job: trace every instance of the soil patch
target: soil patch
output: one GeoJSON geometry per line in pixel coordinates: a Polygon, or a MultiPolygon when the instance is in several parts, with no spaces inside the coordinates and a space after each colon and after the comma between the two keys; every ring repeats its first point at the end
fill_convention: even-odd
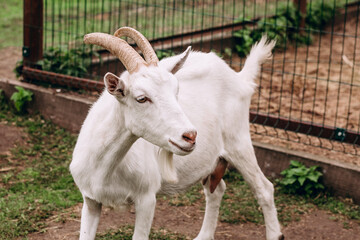
{"type": "MultiPolygon", "coordinates": [[[[287,239],[295,240],[312,239],[357,239],[360,233],[360,227],[358,223],[347,220],[334,220],[333,215],[321,210],[313,210],[312,212],[304,214],[299,221],[293,222],[283,228],[283,232],[287,239]]],[[[180,233],[185,235],[190,239],[194,239],[200,230],[204,214],[202,202],[193,206],[182,206],[178,207],[172,206],[160,199],[157,204],[155,216],[153,224],[153,228],[158,229],[162,228],[172,232],[180,233]]],[[[80,221],[81,203],[64,214],[55,216],[48,220],[48,227],[44,229],[45,233],[37,233],[29,235],[28,238],[34,240],[57,239],[78,239],[78,232],[80,228],[80,221]],[[72,216],[70,218],[70,211],[72,216]]],[[[232,224],[219,222],[214,239],[221,240],[233,240],[237,239],[252,240],[265,239],[265,226],[251,223],[232,224]]],[[[103,210],[98,230],[99,233],[118,228],[127,225],[134,225],[135,218],[135,214],[133,209],[122,211],[118,211],[105,208],[103,210]]]]}
{"type": "Polygon", "coordinates": [[[0,64],[0,77],[3,78],[14,80],[16,80],[16,76],[14,72],[13,71],[16,65],[17,61],[22,60],[21,49],[20,47],[5,47],[7,48],[0,49],[0,57],[1,55],[0,64]]]}
{"type": "Polygon", "coordinates": [[[20,144],[24,143],[24,139],[25,135],[21,128],[14,126],[10,126],[3,123],[0,123],[0,155],[9,155],[9,150],[19,144],[20,144]]]}
{"type": "Polygon", "coordinates": [[[21,129],[17,127],[13,126],[3,125],[5,124],[0,124],[0,154],[4,154],[5,153],[17,143],[21,142],[22,140],[23,133],[21,129]]]}

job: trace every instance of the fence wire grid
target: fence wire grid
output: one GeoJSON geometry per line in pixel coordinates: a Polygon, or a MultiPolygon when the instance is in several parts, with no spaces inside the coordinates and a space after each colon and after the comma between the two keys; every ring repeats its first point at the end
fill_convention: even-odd
{"type": "MultiPolygon", "coordinates": [[[[122,64],[107,52],[100,48],[83,45],[82,38],[88,32],[103,32],[112,34],[121,26],[134,27],[149,39],[160,58],[179,53],[191,45],[196,50],[208,52],[213,51],[223,58],[235,71],[240,71],[244,63],[249,48],[264,32],[271,38],[277,39],[278,45],[274,51],[272,60],[265,63],[257,82],[258,88],[252,99],[251,110],[252,133],[255,140],[293,147],[290,142],[300,143],[300,149],[317,153],[325,149],[346,153],[346,161],[360,165],[358,160],[360,145],[360,0],[266,0],[246,1],[224,0],[220,1],[210,0],[196,1],[162,0],[125,1],[119,0],[62,0],[43,0],[41,6],[43,21],[41,26],[42,42],[41,57],[29,64],[24,57],[24,65],[32,66],[34,78],[87,89],[91,86],[95,88],[102,88],[101,79],[107,71],[119,74],[124,70],[122,64]],[[42,77],[39,69],[56,73],[42,77]],[[70,75],[66,77],[60,74],[70,75]]],[[[40,28],[24,20],[24,26],[36,29],[40,28]]],[[[26,0],[30,5],[40,1],[26,0]]],[[[333,151],[327,151],[324,155],[332,155],[333,151]]]]}

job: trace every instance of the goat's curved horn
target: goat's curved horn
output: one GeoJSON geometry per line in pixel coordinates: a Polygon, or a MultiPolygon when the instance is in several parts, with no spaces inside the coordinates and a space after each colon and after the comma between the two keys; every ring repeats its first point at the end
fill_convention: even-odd
{"type": "Polygon", "coordinates": [[[94,44],[102,47],[106,49],[119,58],[119,60],[123,63],[125,67],[128,71],[130,73],[136,72],[141,65],[146,65],[145,61],[141,57],[127,42],[112,35],[104,33],[95,32],[95,33],[86,34],[84,37],[84,44],[94,44]]]}
{"type": "Polygon", "coordinates": [[[122,27],[117,30],[114,34],[114,36],[119,37],[119,38],[124,36],[132,38],[136,43],[142,52],[147,63],[151,64],[156,66],[159,61],[154,50],[149,42],[141,33],[134,29],[129,27],[122,27]]]}

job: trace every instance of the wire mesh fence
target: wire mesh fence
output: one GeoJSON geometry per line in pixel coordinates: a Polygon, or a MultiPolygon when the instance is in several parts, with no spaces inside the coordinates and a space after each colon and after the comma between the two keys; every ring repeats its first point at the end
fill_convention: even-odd
{"type": "MultiPolygon", "coordinates": [[[[108,71],[118,74],[123,70],[121,63],[107,52],[96,47],[82,45],[83,35],[90,32],[104,32],[112,34],[121,26],[135,27],[149,39],[160,58],[179,53],[191,44],[195,50],[217,52],[236,72],[241,69],[250,47],[263,34],[276,39],[278,44],[272,60],[263,65],[261,75],[258,81],[258,90],[253,96],[251,110],[252,129],[255,139],[272,142],[285,140],[300,143],[306,148],[311,147],[334,150],[348,154],[355,158],[359,156],[360,146],[360,0],[259,0],[249,1],[221,0],[186,1],[174,0],[146,0],[138,1],[104,0],[100,1],[90,0],[44,0],[42,7],[42,56],[34,65],[23,69],[25,77],[42,79],[47,81],[90,89],[102,89],[101,78],[108,71]],[[48,73],[41,70],[74,76],[77,78],[48,73]]],[[[24,24],[30,28],[34,26],[25,20],[24,24]]],[[[40,2],[34,0],[28,2],[40,2]]]]}

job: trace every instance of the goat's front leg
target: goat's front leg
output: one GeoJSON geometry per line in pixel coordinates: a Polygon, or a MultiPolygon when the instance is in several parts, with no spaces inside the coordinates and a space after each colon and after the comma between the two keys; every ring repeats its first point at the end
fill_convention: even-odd
{"type": "Polygon", "coordinates": [[[206,199],[206,205],[205,214],[202,226],[200,231],[198,235],[194,240],[210,240],[214,239],[214,234],[215,232],[218,219],[220,204],[226,188],[226,186],[225,182],[221,179],[214,192],[212,193],[211,194],[210,187],[210,181],[208,178],[203,187],[206,199]]]}
{"type": "Polygon", "coordinates": [[[149,236],[154,215],[156,203],[156,197],[154,193],[152,193],[143,196],[135,201],[136,218],[134,234],[132,239],[135,240],[147,240],[149,236]]]}
{"type": "Polygon", "coordinates": [[[95,239],[95,237],[100,216],[101,212],[101,204],[93,200],[86,197],[84,197],[84,201],[82,211],[81,221],[80,234],[80,240],[91,240],[95,239]]]}

